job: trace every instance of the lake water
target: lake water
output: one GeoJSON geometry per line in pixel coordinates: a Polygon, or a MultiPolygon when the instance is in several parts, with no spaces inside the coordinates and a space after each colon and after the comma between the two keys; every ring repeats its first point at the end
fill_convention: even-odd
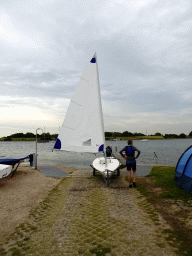
{"type": "MultiPolygon", "coordinates": [[[[137,140],[133,141],[133,145],[137,147],[141,152],[140,156],[137,160],[137,164],[154,164],[154,151],[158,158],[158,164],[176,166],[177,162],[181,155],[188,147],[192,145],[192,139],[174,139],[172,140],[155,140],[141,141],[137,140]]],[[[46,143],[37,143],[38,153],[38,164],[58,164],[72,167],[78,169],[90,169],[90,165],[96,157],[94,154],[84,153],[74,153],[62,151],[52,151],[53,145],[54,147],[54,142],[50,142],[46,143]]],[[[36,144],[34,141],[30,142],[4,142],[0,141],[0,158],[21,158],[26,156],[36,151],[36,144]]],[[[112,146],[114,151],[116,145],[119,152],[123,147],[127,145],[127,141],[106,141],[106,145],[112,146]]],[[[100,152],[97,157],[102,155],[100,152]]]]}

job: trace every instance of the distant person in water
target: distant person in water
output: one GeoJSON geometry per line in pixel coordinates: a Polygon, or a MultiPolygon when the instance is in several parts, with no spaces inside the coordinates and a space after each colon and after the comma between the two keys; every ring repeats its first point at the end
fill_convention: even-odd
{"type": "Polygon", "coordinates": [[[112,150],[110,146],[107,146],[106,151],[106,155],[107,157],[111,157],[112,155],[112,150]]]}
{"type": "Polygon", "coordinates": [[[119,152],[122,156],[122,157],[126,159],[126,163],[128,174],[129,187],[131,188],[132,187],[131,182],[131,168],[133,172],[133,186],[136,187],[136,160],[139,156],[140,154],[140,150],[133,146],[132,140],[128,140],[128,146],[126,146],[119,152]],[[127,156],[123,156],[122,152],[125,151],[126,155],[127,156]],[[135,153],[137,150],[137,155],[135,158],[135,153]]]}

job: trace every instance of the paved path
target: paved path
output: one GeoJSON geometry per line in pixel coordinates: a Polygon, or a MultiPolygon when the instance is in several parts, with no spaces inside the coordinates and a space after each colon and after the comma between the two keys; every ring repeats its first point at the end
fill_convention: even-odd
{"type": "Polygon", "coordinates": [[[71,256],[80,255],[90,256],[93,255],[136,255],[141,256],[176,255],[172,247],[168,245],[162,232],[167,227],[163,220],[156,214],[156,224],[142,206],[147,204],[143,198],[139,198],[140,194],[135,188],[129,189],[124,176],[116,177],[108,188],[101,177],[86,177],[85,173],[81,171],[81,177],[77,171],[62,180],[57,189],[55,189],[40,207],[32,214],[28,223],[23,224],[5,247],[5,251],[7,251],[10,256],[13,251],[21,254],[14,255],[67,255],[71,256]]]}
{"type": "MultiPolygon", "coordinates": [[[[50,177],[65,177],[69,175],[70,176],[75,176],[75,175],[87,177],[91,177],[93,172],[92,169],[88,170],[78,170],[74,172],[73,171],[73,175],[71,175],[57,167],[53,165],[38,165],[38,168],[45,176],[50,177]]],[[[145,176],[151,171],[152,165],[149,165],[137,164],[137,175],[138,177],[145,176]]],[[[121,175],[126,175],[126,168],[122,169],[121,170],[121,175]]]]}

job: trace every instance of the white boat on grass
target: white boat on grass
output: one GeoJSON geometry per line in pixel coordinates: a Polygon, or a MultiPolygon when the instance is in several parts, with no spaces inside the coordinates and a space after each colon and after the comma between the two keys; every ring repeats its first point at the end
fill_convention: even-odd
{"type": "Polygon", "coordinates": [[[91,60],[86,70],[81,78],[72,98],[69,106],[62,126],[54,147],[54,149],[61,150],[76,152],[80,152],[97,153],[104,150],[104,157],[96,158],[91,165],[93,169],[93,174],[94,176],[96,171],[102,174],[108,186],[109,185],[111,177],[115,171],[119,176],[119,170],[120,164],[118,160],[112,157],[108,158],[106,156],[103,118],[101,101],[98,70],[96,53],[91,60]]]}

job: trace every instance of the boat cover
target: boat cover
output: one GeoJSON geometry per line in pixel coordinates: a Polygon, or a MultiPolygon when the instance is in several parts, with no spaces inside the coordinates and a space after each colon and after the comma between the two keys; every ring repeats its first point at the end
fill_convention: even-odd
{"type": "Polygon", "coordinates": [[[0,159],[0,164],[13,165],[13,167],[16,163],[20,163],[20,161],[26,159],[30,157],[28,155],[27,157],[15,159],[0,159]]]}

